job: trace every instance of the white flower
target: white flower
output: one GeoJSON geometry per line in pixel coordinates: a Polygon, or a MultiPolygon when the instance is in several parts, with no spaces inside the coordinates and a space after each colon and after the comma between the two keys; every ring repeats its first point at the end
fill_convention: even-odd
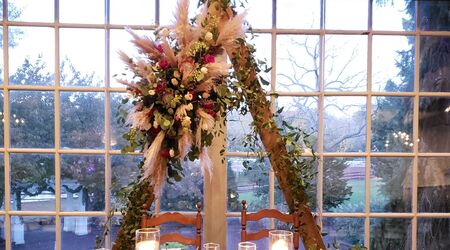
{"type": "Polygon", "coordinates": [[[203,74],[207,74],[208,73],[208,69],[206,67],[202,67],[200,70],[203,74]]]}
{"type": "Polygon", "coordinates": [[[177,70],[173,72],[175,73],[172,75],[176,78],[180,78],[181,76],[179,71],[177,70]]]}
{"type": "Polygon", "coordinates": [[[190,103],[186,105],[186,110],[190,111],[191,110],[193,109],[193,105],[194,104],[190,103]]]}
{"type": "Polygon", "coordinates": [[[178,80],[176,78],[172,78],[171,81],[172,84],[174,85],[178,85],[178,80]]]}
{"type": "Polygon", "coordinates": [[[182,125],[184,127],[189,127],[191,123],[191,120],[189,116],[185,116],[184,118],[183,116],[182,125]]]}
{"type": "Polygon", "coordinates": [[[170,157],[174,157],[175,155],[175,151],[172,149],[169,150],[169,155],[170,157]]]}
{"type": "Polygon", "coordinates": [[[193,95],[190,93],[186,93],[188,94],[185,94],[184,98],[189,101],[193,99],[193,95]]]}
{"type": "Polygon", "coordinates": [[[163,28],[160,32],[161,35],[165,37],[167,37],[169,34],[169,30],[167,28],[163,28]]]}
{"type": "Polygon", "coordinates": [[[159,125],[156,120],[155,122],[154,120],[153,125],[153,126],[155,129],[158,128],[159,125]]]}
{"type": "Polygon", "coordinates": [[[202,95],[203,98],[206,99],[210,97],[210,94],[208,92],[204,92],[202,95]]]}
{"type": "Polygon", "coordinates": [[[156,92],[154,92],[156,91],[152,89],[148,91],[148,94],[152,96],[155,95],[156,92]]]}
{"type": "Polygon", "coordinates": [[[205,40],[207,41],[211,41],[213,38],[213,34],[211,32],[207,32],[205,35],[205,40]]]}

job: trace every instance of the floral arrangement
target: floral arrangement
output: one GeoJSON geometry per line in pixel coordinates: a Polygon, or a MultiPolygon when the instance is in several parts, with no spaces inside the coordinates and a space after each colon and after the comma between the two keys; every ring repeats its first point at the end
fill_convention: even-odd
{"type": "Polygon", "coordinates": [[[124,151],[132,152],[140,145],[144,153],[143,174],[140,180],[149,179],[155,190],[155,194],[159,193],[166,178],[178,181],[182,179],[182,161],[199,159],[202,173],[211,172],[212,163],[208,156],[207,149],[211,144],[216,132],[215,127],[219,122],[224,120],[225,111],[239,104],[228,85],[231,65],[227,63],[224,49],[236,46],[235,40],[244,36],[245,29],[243,24],[244,14],[235,16],[231,21],[224,24],[219,24],[219,12],[215,5],[204,6],[196,21],[191,23],[188,17],[189,0],[179,0],[173,25],[160,28],[155,32],[155,39],[145,36],[139,36],[129,29],[133,42],[139,50],[139,57],[131,58],[123,52],[119,52],[121,58],[134,74],[133,81],[120,80],[127,88],[133,107],[128,114],[126,122],[131,128],[124,137],[131,143],[124,151]]]}

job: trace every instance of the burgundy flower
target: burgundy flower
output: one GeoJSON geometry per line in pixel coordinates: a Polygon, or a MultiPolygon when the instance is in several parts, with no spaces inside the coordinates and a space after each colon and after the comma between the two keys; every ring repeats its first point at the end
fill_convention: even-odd
{"type": "Polygon", "coordinates": [[[213,117],[215,118],[216,114],[217,113],[212,110],[208,110],[207,113],[213,117]]]}
{"type": "Polygon", "coordinates": [[[213,55],[207,54],[206,56],[205,54],[204,60],[206,64],[213,63],[215,62],[215,57],[213,55]]]}
{"type": "Polygon", "coordinates": [[[212,109],[214,105],[213,101],[209,100],[203,102],[203,107],[206,109],[210,110],[212,109]]]}
{"type": "Polygon", "coordinates": [[[162,44],[158,44],[156,47],[159,52],[162,53],[163,53],[163,49],[162,44]]]}
{"type": "Polygon", "coordinates": [[[167,60],[163,59],[159,61],[159,66],[162,67],[160,68],[164,70],[168,68],[169,66],[169,62],[167,60]]]}
{"type": "Polygon", "coordinates": [[[168,158],[170,155],[169,150],[167,148],[163,148],[162,150],[161,148],[160,155],[164,158],[168,158]]]}
{"type": "Polygon", "coordinates": [[[166,89],[166,85],[163,83],[159,83],[155,89],[155,91],[157,94],[161,94],[166,89]]]}
{"type": "Polygon", "coordinates": [[[156,136],[160,131],[161,130],[159,126],[158,128],[151,127],[150,130],[152,134],[156,136]]]}

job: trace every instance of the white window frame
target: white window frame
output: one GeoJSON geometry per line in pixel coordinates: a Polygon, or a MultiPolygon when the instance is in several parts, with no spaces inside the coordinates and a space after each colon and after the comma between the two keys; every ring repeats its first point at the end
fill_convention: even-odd
{"type": "MultiPolygon", "coordinates": [[[[105,141],[109,142],[111,138],[109,125],[111,120],[110,113],[110,93],[125,93],[125,88],[110,87],[110,30],[122,29],[124,25],[110,24],[110,0],[105,0],[105,24],[93,24],[59,23],[59,0],[54,0],[55,11],[54,22],[29,22],[7,21],[7,1],[3,0],[3,37],[4,83],[2,87],[4,96],[4,147],[0,149],[0,153],[4,153],[5,193],[5,210],[0,212],[5,218],[6,249],[11,249],[11,216],[55,216],[56,249],[61,249],[61,216],[95,216],[106,217],[111,207],[110,199],[111,173],[111,155],[120,155],[120,151],[111,149],[110,144],[106,143],[105,148],[100,150],[82,149],[62,149],[60,143],[60,93],[68,91],[93,92],[103,92],[105,96],[104,104],[105,122],[104,120],[105,141]],[[8,30],[9,26],[46,27],[55,28],[55,86],[9,85],[8,44],[8,30]],[[104,87],[69,87],[60,85],[59,71],[60,55],[60,39],[59,32],[60,28],[90,28],[103,30],[105,37],[105,64],[104,87]],[[10,153],[38,153],[53,154],[55,162],[55,211],[12,211],[10,205],[10,153]],[[11,148],[9,119],[10,109],[9,98],[10,92],[16,90],[54,91],[55,147],[50,149],[24,148],[11,148]],[[105,159],[105,210],[96,212],[63,212],[60,206],[61,195],[60,162],[62,154],[82,154],[103,155],[105,159]]],[[[416,31],[372,31],[372,11],[373,0],[369,0],[368,17],[369,29],[361,31],[347,30],[329,30],[324,28],[325,0],[321,1],[321,14],[320,29],[280,29],[276,27],[276,8],[277,0],[272,0],[272,29],[253,29],[257,33],[271,34],[271,59],[273,69],[271,73],[271,90],[276,91],[276,60],[277,56],[276,45],[277,35],[286,34],[319,35],[321,56],[320,65],[320,90],[315,92],[277,92],[280,96],[303,97],[313,96],[318,98],[318,136],[317,153],[318,157],[317,194],[318,213],[322,218],[341,217],[364,218],[364,246],[370,246],[370,218],[411,218],[412,242],[413,250],[417,247],[418,218],[450,218],[450,213],[419,213],[417,201],[418,179],[418,163],[420,157],[450,157],[450,153],[420,153],[416,142],[411,153],[371,152],[371,131],[372,97],[381,96],[399,96],[414,98],[413,117],[413,141],[419,140],[419,97],[450,97],[450,92],[419,92],[419,65],[420,35],[450,36],[450,31],[420,31],[418,16],[416,12],[416,31]],[[325,36],[330,34],[367,35],[367,90],[362,92],[324,92],[324,58],[325,36]],[[415,56],[414,91],[397,93],[372,91],[372,39],[374,35],[404,35],[415,36],[415,56]],[[366,147],[365,152],[338,153],[324,152],[324,98],[328,96],[359,96],[366,97],[366,147]],[[409,157],[413,159],[412,175],[413,174],[412,208],[410,213],[375,213],[370,211],[370,163],[372,157],[409,157]],[[322,212],[323,191],[323,160],[328,157],[356,157],[365,158],[365,211],[358,213],[338,213],[322,212]]],[[[216,162],[212,182],[205,181],[205,220],[204,225],[205,241],[214,241],[226,245],[226,219],[241,216],[235,212],[227,212],[226,204],[227,202],[226,165],[221,162],[221,158],[214,149],[224,145],[216,145],[211,149],[213,161],[216,162]],[[211,184],[214,183],[214,193],[211,184]]],[[[128,25],[133,29],[155,30],[159,22],[160,0],[155,0],[155,25],[128,25]]],[[[274,191],[275,175],[271,170],[269,176],[270,192],[269,207],[274,208],[274,191]]],[[[226,152],[226,157],[248,157],[249,153],[239,152],[226,152]]],[[[111,236],[107,236],[106,247],[111,248],[111,236]]],[[[276,97],[271,96],[273,110],[276,97]]],[[[415,7],[418,13],[418,0],[415,7]]]]}

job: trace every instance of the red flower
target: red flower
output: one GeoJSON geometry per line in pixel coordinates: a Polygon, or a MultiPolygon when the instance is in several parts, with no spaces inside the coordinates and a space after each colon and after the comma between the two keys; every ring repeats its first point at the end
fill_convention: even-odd
{"type": "Polygon", "coordinates": [[[163,148],[162,150],[161,148],[160,155],[164,158],[168,158],[170,155],[169,150],[165,148],[163,148]]]}
{"type": "Polygon", "coordinates": [[[204,60],[206,64],[213,63],[215,62],[215,57],[213,55],[207,54],[206,56],[205,54],[204,60]]]}
{"type": "Polygon", "coordinates": [[[169,62],[167,60],[163,59],[159,61],[159,64],[160,68],[164,70],[168,68],[169,66],[169,62]]]}
{"type": "Polygon", "coordinates": [[[217,113],[212,110],[208,110],[208,112],[207,113],[213,117],[214,119],[216,115],[216,114],[217,113]]]}
{"type": "Polygon", "coordinates": [[[163,83],[159,83],[155,89],[155,91],[157,94],[161,94],[166,89],[166,85],[163,83]]]}
{"type": "Polygon", "coordinates": [[[161,44],[158,44],[156,47],[157,50],[161,53],[163,53],[163,48],[161,44]]]}
{"type": "Polygon", "coordinates": [[[214,105],[213,101],[209,100],[203,102],[203,107],[206,109],[210,110],[212,109],[214,105]]]}

